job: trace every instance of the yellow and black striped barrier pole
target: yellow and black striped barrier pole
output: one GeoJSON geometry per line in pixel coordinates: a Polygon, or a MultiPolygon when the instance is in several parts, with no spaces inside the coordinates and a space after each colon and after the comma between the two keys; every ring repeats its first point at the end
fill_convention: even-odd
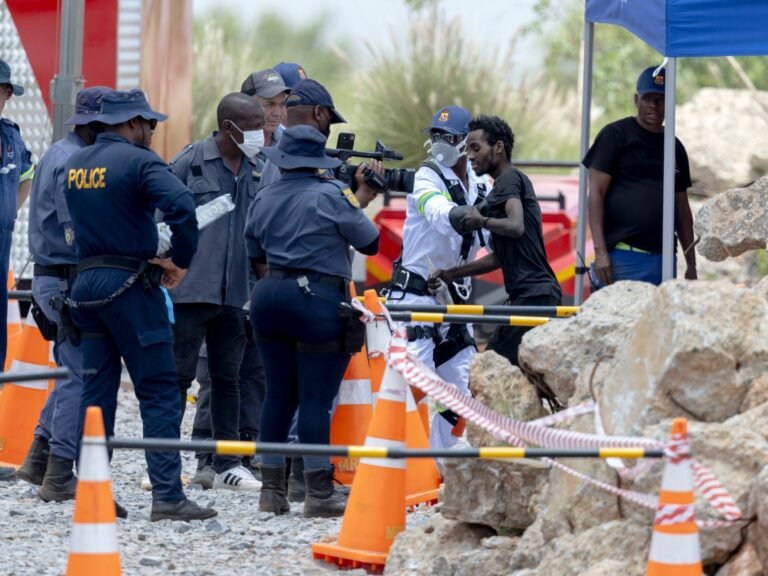
{"type": "Polygon", "coordinates": [[[503,325],[533,327],[548,323],[552,319],[547,317],[527,316],[485,315],[455,314],[428,313],[414,312],[390,312],[390,317],[395,321],[413,323],[433,323],[437,324],[446,323],[463,323],[503,325]]]}
{"type": "Polygon", "coordinates": [[[295,456],[333,456],[353,458],[470,458],[493,459],[550,458],[625,458],[629,459],[648,458],[663,458],[664,449],[649,449],[638,447],[582,449],[519,448],[515,447],[490,447],[451,449],[414,449],[370,446],[353,446],[249,442],[238,441],[191,440],[128,438],[113,438],[108,439],[107,445],[111,449],[132,449],[169,452],[178,451],[191,451],[224,455],[234,455],[249,456],[260,454],[295,456]]]}
{"type": "Polygon", "coordinates": [[[392,302],[385,305],[390,312],[409,312],[478,315],[505,315],[528,316],[557,317],[568,317],[578,314],[579,306],[524,306],[502,305],[491,306],[481,305],[438,305],[400,304],[392,302]]]}

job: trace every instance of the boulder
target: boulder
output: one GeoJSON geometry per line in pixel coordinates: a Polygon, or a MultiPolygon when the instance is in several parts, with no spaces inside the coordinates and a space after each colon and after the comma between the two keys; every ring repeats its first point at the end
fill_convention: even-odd
{"type": "Polygon", "coordinates": [[[755,548],[751,543],[747,543],[716,573],[716,576],[763,576],[765,573],[756,552],[755,548]]]}
{"type": "Polygon", "coordinates": [[[701,240],[696,249],[701,255],[710,260],[721,261],[729,257],[737,256],[750,250],[765,248],[768,235],[768,176],[758,180],[746,188],[733,189],[722,193],[707,201],[697,213],[694,227],[695,233],[701,240]]]}
{"type": "Polygon", "coordinates": [[[618,282],[595,293],[586,301],[577,315],[570,318],[553,320],[526,333],[521,344],[519,355],[522,370],[531,382],[541,381],[546,384],[562,402],[567,403],[574,393],[576,379],[583,367],[600,359],[610,359],[624,342],[643,313],[655,290],[655,286],[640,282],[618,282]]]}
{"type": "Polygon", "coordinates": [[[749,540],[753,545],[762,566],[768,568],[768,466],[764,467],[755,481],[750,498],[750,510],[754,512],[756,516],[756,520],[750,531],[749,540]]]}
{"type": "Polygon", "coordinates": [[[533,460],[505,461],[472,459],[447,459],[444,463],[444,483],[441,495],[441,514],[447,518],[468,523],[482,524],[498,530],[523,530],[535,521],[538,495],[546,483],[549,473],[548,466],[541,461],[533,460]]]}
{"type": "Polygon", "coordinates": [[[676,133],[687,148],[694,187],[708,193],[715,193],[736,186],[744,186],[767,172],[765,152],[768,148],[768,93],[734,89],[706,88],[698,91],[692,99],[676,109],[676,133]]]}
{"type": "Polygon", "coordinates": [[[615,357],[601,384],[598,402],[607,432],[616,435],[636,435],[643,427],[674,416],[684,416],[694,420],[721,422],[738,413],[747,394],[755,381],[768,370],[768,325],[765,321],[768,307],[764,299],[749,290],[738,288],[727,282],[704,282],[670,281],[658,288],[652,300],[615,357]]]}
{"type": "MultiPolygon", "coordinates": [[[[493,351],[475,354],[470,371],[470,387],[475,398],[498,413],[520,421],[534,420],[545,415],[545,411],[534,387],[517,367],[512,365],[507,359],[493,351]]],[[[488,446],[500,445],[504,444],[480,428],[470,423],[467,428],[467,440],[473,446],[488,446]]]]}

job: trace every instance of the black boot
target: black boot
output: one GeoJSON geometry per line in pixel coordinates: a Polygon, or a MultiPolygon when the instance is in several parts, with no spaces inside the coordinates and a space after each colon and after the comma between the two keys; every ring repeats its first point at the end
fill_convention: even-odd
{"type": "Polygon", "coordinates": [[[185,498],[184,500],[173,502],[153,501],[150,518],[151,522],[162,521],[160,520],[184,521],[189,522],[193,520],[205,520],[217,516],[218,512],[211,508],[201,507],[194,502],[185,498]]]}
{"type": "Polygon", "coordinates": [[[16,469],[9,467],[0,467],[0,482],[15,482],[17,477],[16,476],[16,469]]]}
{"type": "Polygon", "coordinates": [[[334,482],[333,478],[335,469],[331,468],[321,468],[304,471],[306,494],[304,505],[304,517],[337,517],[343,515],[346,507],[346,497],[334,491],[334,482]]]}
{"type": "Polygon", "coordinates": [[[51,453],[48,458],[46,471],[44,479],[38,493],[39,497],[46,502],[53,501],[59,502],[74,499],[77,485],[77,480],[73,472],[73,460],[58,457],[51,453]]]}
{"type": "Polygon", "coordinates": [[[45,475],[49,453],[49,446],[48,442],[45,438],[36,435],[30,448],[23,464],[16,472],[16,477],[32,484],[40,486],[43,482],[45,475]]]}
{"type": "Polygon", "coordinates": [[[304,466],[303,458],[298,457],[291,460],[291,473],[288,482],[287,497],[290,502],[303,502],[305,498],[304,466]]]}
{"type": "Polygon", "coordinates": [[[259,510],[263,512],[270,512],[276,515],[280,515],[290,512],[290,506],[286,499],[285,482],[285,474],[286,470],[285,466],[267,466],[262,464],[261,469],[262,485],[259,500],[259,510]]]}

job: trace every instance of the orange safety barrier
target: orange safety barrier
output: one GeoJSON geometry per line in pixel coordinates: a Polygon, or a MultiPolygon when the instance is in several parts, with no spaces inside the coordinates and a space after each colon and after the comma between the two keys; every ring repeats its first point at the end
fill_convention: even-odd
{"type": "MultiPolygon", "coordinates": [[[[9,299],[7,309],[7,340],[6,357],[4,369],[7,372],[10,368],[11,362],[17,352],[23,327],[19,304],[18,300],[13,299],[9,299]]],[[[9,269],[7,286],[8,290],[14,289],[16,283],[13,271],[9,269]]]]}
{"type": "MultiPolygon", "coordinates": [[[[386,360],[385,353],[388,348],[391,333],[386,320],[381,318],[366,325],[366,339],[368,348],[371,383],[374,402],[381,386],[386,366],[386,360]]],[[[383,309],[375,290],[369,289],[364,292],[364,306],[375,315],[382,315],[383,309]]]]}
{"type": "MultiPolygon", "coordinates": [[[[441,477],[434,458],[408,458],[406,462],[406,507],[412,507],[421,503],[433,504],[437,502],[441,477]]],[[[423,420],[411,393],[411,387],[407,387],[406,432],[406,446],[410,449],[429,449],[429,438],[424,428],[423,420]]],[[[426,404],[418,404],[419,409],[426,404]]]]}
{"type": "Polygon", "coordinates": [[[672,444],[674,455],[667,459],[664,470],[646,572],[646,576],[699,576],[703,575],[698,529],[695,516],[694,484],[687,430],[687,421],[683,418],[678,418],[673,421],[672,436],[672,444]]]}
{"type": "Polygon", "coordinates": [[[81,451],[78,469],[78,482],[76,492],[70,550],[66,576],[117,576],[121,574],[120,556],[117,543],[116,511],[112,493],[111,478],[102,412],[100,407],[87,407],[81,451]]]}
{"type": "MultiPolygon", "coordinates": [[[[382,572],[391,545],[396,535],[405,529],[405,486],[406,462],[402,459],[361,458],[352,487],[338,539],[333,543],[313,543],[312,548],[313,557],[344,567],[362,567],[375,572],[382,572]]],[[[406,413],[407,387],[401,375],[391,368],[386,369],[365,444],[369,446],[404,448],[406,444],[406,413]]]]}

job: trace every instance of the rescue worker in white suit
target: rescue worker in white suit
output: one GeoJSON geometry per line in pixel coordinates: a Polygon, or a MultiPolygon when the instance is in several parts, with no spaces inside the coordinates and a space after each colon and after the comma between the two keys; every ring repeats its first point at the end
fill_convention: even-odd
{"type": "MultiPolygon", "coordinates": [[[[401,258],[395,263],[388,299],[399,303],[414,304],[462,304],[468,299],[471,291],[471,280],[466,278],[447,286],[435,295],[427,288],[430,275],[437,270],[449,268],[474,259],[478,249],[486,244],[487,234],[483,229],[461,235],[461,219],[475,205],[482,201],[489,186],[487,178],[476,176],[468,162],[466,141],[471,113],[459,106],[446,106],[436,112],[429,127],[430,158],[424,162],[416,173],[413,192],[408,195],[401,258]]],[[[469,370],[476,348],[471,324],[440,325],[413,323],[408,325],[408,350],[447,382],[468,393],[469,370]]],[[[438,404],[430,435],[430,445],[434,448],[450,448],[457,443],[461,427],[458,415],[438,404]]]]}

